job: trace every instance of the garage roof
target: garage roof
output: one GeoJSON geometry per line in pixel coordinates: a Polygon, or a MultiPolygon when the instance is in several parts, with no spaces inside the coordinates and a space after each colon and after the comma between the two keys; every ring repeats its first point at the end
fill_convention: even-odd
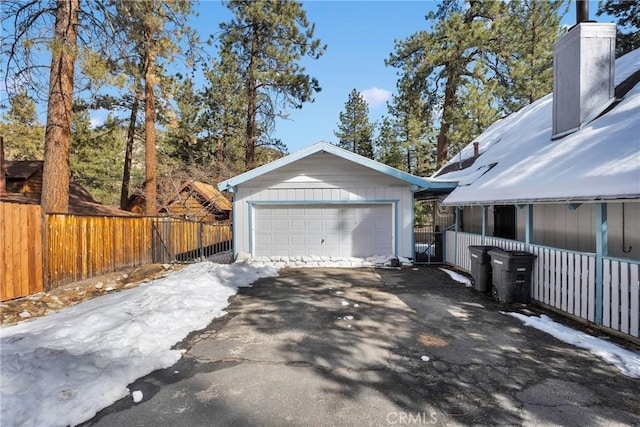
{"type": "Polygon", "coordinates": [[[444,182],[433,182],[429,179],[415,176],[362,156],[336,146],[328,142],[321,141],[289,155],[219,183],[218,187],[220,191],[226,191],[234,192],[236,187],[262,175],[282,167],[319,152],[326,152],[355,163],[411,184],[414,191],[436,188],[446,188],[451,189],[455,188],[455,184],[444,182]]]}

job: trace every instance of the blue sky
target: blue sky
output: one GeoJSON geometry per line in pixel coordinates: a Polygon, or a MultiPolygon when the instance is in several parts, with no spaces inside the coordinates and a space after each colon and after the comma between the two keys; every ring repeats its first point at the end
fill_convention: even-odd
{"type": "MultiPolygon", "coordinates": [[[[397,77],[395,68],[385,66],[384,61],[394,50],[394,40],[403,40],[419,30],[427,29],[426,13],[437,9],[438,2],[433,0],[395,1],[340,1],[316,0],[302,2],[310,22],[316,25],[315,36],[329,47],[319,60],[304,59],[302,63],[308,74],[318,79],[322,90],[315,97],[315,102],[305,104],[301,110],[289,110],[289,119],[277,121],[274,137],[282,140],[292,153],[318,141],[337,142],[334,133],[350,92],[354,88],[362,93],[369,104],[370,121],[378,121],[386,112],[386,102],[395,91],[397,77]]],[[[196,9],[200,15],[190,22],[205,40],[209,34],[219,31],[219,23],[228,21],[232,16],[219,0],[203,0],[196,9]]],[[[607,17],[596,17],[597,5],[596,1],[590,1],[590,18],[598,21],[607,22],[607,17]]],[[[562,22],[569,25],[575,24],[575,13],[572,6],[562,22]]],[[[92,114],[93,123],[99,124],[107,114],[103,111],[92,114]]]]}
{"type": "MultiPolygon", "coordinates": [[[[334,130],[338,127],[339,115],[353,88],[360,91],[369,103],[371,120],[378,120],[386,111],[386,102],[394,91],[397,78],[395,68],[384,66],[384,61],[394,49],[394,40],[405,38],[426,26],[425,14],[437,8],[437,2],[428,0],[416,1],[336,1],[316,0],[302,3],[309,22],[316,25],[315,36],[328,46],[325,54],[317,60],[306,58],[301,62],[308,74],[318,79],[322,89],[315,97],[315,102],[305,104],[302,109],[289,110],[289,119],[276,122],[275,137],[281,139],[291,153],[320,140],[335,142],[334,130]]],[[[192,25],[203,35],[217,31],[219,22],[227,21],[231,16],[228,11],[219,1],[210,0],[201,2],[198,8],[200,16],[192,21],[192,25]]]]}
{"type": "MultiPolygon", "coordinates": [[[[340,115],[352,89],[360,91],[368,102],[371,121],[377,121],[387,112],[386,102],[396,90],[397,69],[385,66],[384,62],[394,50],[394,41],[405,39],[419,30],[427,29],[426,13],[437,10],[438,2],[433,0],[395,1],[339,1],[316,0],[302,2],[310,22],[316,25],[315,36],[328,46],[324,55],[317,60],[306,59],[302,63],[308,74],[318,79],[323,91],[316,94],[314,103],[306,103],[301,110],[290,110],[289,119],[277,121],[274,137],[282,140],[291,153],[320,140],[336,142],[335,133],[340,115]]],[[[192,21],[194,26],[203,35],[218,30],[218,23],[229,20],[230,14],[219,1],[207,0],[198,5],[200,16],[192,21]]],[[[590,1],[590,18],[602,21],[601,17],[596,17],[597,1],[590,1]]],[[[572,25],[575,21],[575,12],[571,9],[563,22],[572,25]]]]}

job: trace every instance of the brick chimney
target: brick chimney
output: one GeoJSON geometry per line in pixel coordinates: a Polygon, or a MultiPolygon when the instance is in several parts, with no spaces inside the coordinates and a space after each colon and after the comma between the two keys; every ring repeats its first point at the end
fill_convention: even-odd
{"type": "Polygon", "coordinates": [[[614,101],[614,88],[615,45],[616,29],[615,24],[588,22],[588,8],[586,1],[577,1],[577,24],[561,39],[554,46],[553,116],[553,139],[558,139],[578,130],[595,118],[614,101]]]}

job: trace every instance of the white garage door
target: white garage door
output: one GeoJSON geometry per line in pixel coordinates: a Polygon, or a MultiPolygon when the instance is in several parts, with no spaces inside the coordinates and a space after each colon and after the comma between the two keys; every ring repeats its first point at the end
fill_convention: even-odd
{"type": "Polygon", "coordinates": [[[254,247],[256,256],[298,256],[309,255],[347,257],[360,257],[393,254],[392,211],[392,204],[334,205],[255,205],[255,214],[254,247]]]}

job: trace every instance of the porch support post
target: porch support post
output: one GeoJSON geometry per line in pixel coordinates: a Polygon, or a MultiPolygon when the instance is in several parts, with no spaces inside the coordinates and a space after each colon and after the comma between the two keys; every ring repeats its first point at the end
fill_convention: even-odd
{"type": "Polygon", "coordinates": [[[458,265],[457,261],[458,249],[458,234],[460,230],[460,207],[456,205],[455,210],[455,226],[454,231],[455,229],[454,250],[454,265],[456,266],[458,265]]]}
{"type": "Polygon", "coordinates": [[[598,326],[602,324],[603,316],[603,271],[604,267],[602,258],[608,255],[608,233],[607,210],[607,203],[599,203],[596,207],[595,235],[596,239],[596,256],[595,299],[595,322],[598,326]]]}
{"type": "Polygon", "coordinates": [[[481,245],[485,245],[485,239],[487,234],[488,226],[488,206],[486,205],[482,205],[482,228],[481,241],[481,245]]]}
{"type": "Polygon", "coordinates": [[[533,204],[529,204],[525,206],[525,240],[526,250],[529,251],[533,238],[534,227],[533,226],[533,204]]]}

